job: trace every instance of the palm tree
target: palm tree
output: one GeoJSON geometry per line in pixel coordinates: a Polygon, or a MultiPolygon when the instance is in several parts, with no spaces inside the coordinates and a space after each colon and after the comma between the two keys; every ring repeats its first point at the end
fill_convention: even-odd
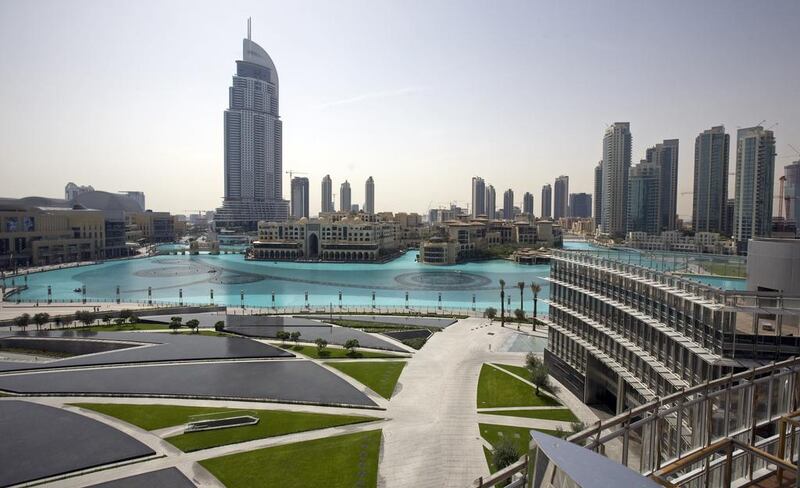
{"type": "MultiPolygon", "coordinates": [[[[524,316],[524,294],[525,282],[521,281],[517,283],[520,293],[520,307],[519,309],[522,313],[523,318],[524,316]]],[[[519,321],[518,323],[518,331],[519,329],[519,321]]]]}
{"type": "Polygon", "coordinates": [[[504,327],[504,304],[505,294],[504,290],[505,286],[505,281],[502,279],[500,279],[499,282],[501,289],[500,293],[501,315],[501,327],[504,327]]]}
{"type": "Polygon", "coordinates": [[[536,324],[537,304],[538,294],[541,290],[541,286],[533,282],[532,282],[530,286],[533,296],[533,330],[536,331],[536,324]]]}

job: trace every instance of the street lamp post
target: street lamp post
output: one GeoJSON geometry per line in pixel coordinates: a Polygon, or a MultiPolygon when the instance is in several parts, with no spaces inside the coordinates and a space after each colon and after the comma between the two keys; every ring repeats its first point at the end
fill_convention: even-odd
{"type": "Polygon", "coordinates": [[[340,311],[342,308],[342,292],[343,291],[339,290],[338,294],[339,306],[340,311]]]}
{"type": "Polygon", "coordinates": [[[118,284],[116,287],[116,303],[119,304],[120,302],[120,288],[118,284]]]}
{"type": "Polygon", "coordinates": [[[152,287],[148,286],[148,305],[152,305],[152,287]]]}
{"type": "Polygon", "coordinates": [[[405,308],[408,309],[409,307],[409,294],[406,290],[405,295],[405,308]]]}
{"type": "Polygon", "coordinates": [[[240,299],[241,307],[244,311],[245,306],[244,305],[244,290],[240,290],[240,299]]]}
{"type": "Polygon", "coordinates": [[[210,290],[210,304],[213,305],[214,303],[214,292],[213,288],[211,289],[210,290]]]}
{"type": "Polygon", "coordinates": [[[376,305],[375,300],[376,302],[376,294],[374,290],[372,292],[372,308],[374,309],[376,305]]]}
{"type": "Polygon", "coordinates": [[[442,310],[442,296],[440,291],[438,294],[438,309],[441,310],[442,310]]]}
{"type": "Polygon", "coordinates": [[[309,296],[308,291],[305,291],[304,295],[305,297],[305,306],[308,310],[309,306],[309,296]]]}
{"type": "Polygon", "coordinates": [[[83,284],[81,289],[82,297],[82,303],[86,304],[86,286],[84,285],[83,284]]]}
{"type": "Polygon", "coordinates": [[[182,289],[183,288],[179,289],[179,306],[183,306],[183,293],[182,289]]]}
{"type": "Polygon", "coordinates": [[[275,291],[272,291],[271,295],[272,307],[274,310],[276,306],[275,301],[275,291]]]}
{"type": "Polygon", "coordinates": [[[48,285],[47,290],[47,297],[48,295],[47,303],[50,304],[52,303],[52,290],[50,285],[48,285]]]}
{"type": "Polygon", "coordinates": [[[472,311],[475,311],[476,309],[476,296],[473,292],[472,297],[472,311]]]}

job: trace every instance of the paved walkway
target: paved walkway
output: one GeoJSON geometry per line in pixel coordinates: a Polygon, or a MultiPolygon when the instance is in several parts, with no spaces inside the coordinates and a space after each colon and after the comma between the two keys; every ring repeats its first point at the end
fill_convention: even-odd
{"type": "Polygon", "coordinates": [[[470,318],[459,322],[434,335],[409,363],[401,375],[396,393],[387,409],[387,415],[391,420],[383,429],[384,438],[379,470],[379,487],[464,487],[470,485],[474,479],[489,474],[483,453],[476,408],[476,394],[480,368],[484,362],[507,359],[520,360],[520,354],[489,352],[490,343],[495,349],[511,331],[498,326],[482,327],[487,320],[470,318]]]}

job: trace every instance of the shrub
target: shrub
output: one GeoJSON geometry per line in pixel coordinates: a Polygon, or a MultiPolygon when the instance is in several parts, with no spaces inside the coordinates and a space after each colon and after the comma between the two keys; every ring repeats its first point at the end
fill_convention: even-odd
{"type": "Polygon", "coordinates": [[[353,338],[349,339],[345,342],[344,347],[350,351],[350,354],[355,354],[356,350],[359,346],[360,345],[357,339],[353,338]]]}
{"type": "Polygon", "coordinates": [[[485,309],[484,316],[489,319],[493,321],[497,314],[497,309],[493,307],[489,307],[485,309]]]}
{"type": "Polygon", "coordinates": [[[215,331],[219,332],[224,331],[225,326],[224,321],[217,321],[214,327],[215,331]]]}
{"type": "Polygon", "coordinates": [[[497,443],[492,451],[492,461],[496,469],[500,470],[516,462],[521,457],[515,445],[509,439],[503,439],[497,443]]]}

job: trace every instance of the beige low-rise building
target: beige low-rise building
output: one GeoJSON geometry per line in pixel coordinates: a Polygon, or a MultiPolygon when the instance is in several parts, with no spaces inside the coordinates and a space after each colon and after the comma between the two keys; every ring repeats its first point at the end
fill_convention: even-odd
{"type": "Polygon", "coordinates": [[[398,253],[397,226],[396,222],[364,221],[358,216],[342,216],[329,214],[323,218],[311,219],[302,218],[296,221],[284,222],[259,222],[257,240],[253,242],[246,255],[251,259],[272,260],[340,261],[355,262],[376,262],[398,253]]]}

